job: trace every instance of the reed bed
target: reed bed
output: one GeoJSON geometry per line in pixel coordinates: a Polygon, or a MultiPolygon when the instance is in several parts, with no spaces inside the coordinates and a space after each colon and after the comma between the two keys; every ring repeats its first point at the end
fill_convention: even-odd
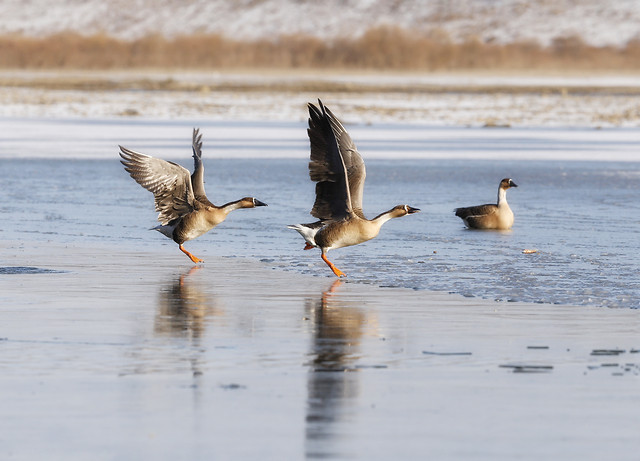
{"type": "Polygon", "coordinates": [[[233,69],[237,68],[391,70],[415,70],[432,71],[467,70],[640,70],[640,40],[632,40],[622,47],[598,47],[587,44],[579,37],[559,37],[548,46],[527,42],[506,44],[488,43],[473,38],[457,43],[440,31],[423,33],[392,27],[378,27],[370,30],[361,37],[328,40],[302,35],[285,35],[266,40],[236,40],[218,35],[200,34],[168,38],[158,34],[130,41],[102,34],[88,36],[67,32],[45,37],[31,37],[15,35],[0,37],[0,69],[129,69],[133,68],[164,69],[233,69]]]}

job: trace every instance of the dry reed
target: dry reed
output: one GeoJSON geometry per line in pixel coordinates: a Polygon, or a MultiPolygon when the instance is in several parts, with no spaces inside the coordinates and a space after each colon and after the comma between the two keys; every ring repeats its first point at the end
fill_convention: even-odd
{"type": "Polygon", "coordinates": [[[460,43],[452,41],[441,31],[423,34],[394,27],[373,28],[359,38],[324,40],[310,36],[294,35],[282,36],[272,40],[239,41],[216,35],[190,35],[170,39],[155,34],[131,42],[100,34],[89,36],[68,32],[41,38],[18,36],[0,36],[0,68],[9,69],[128,69],[132,68],[197,69],[270,68],[423,70],[427,71],[456,70],[640,70],[640,40],[631,41],[623,47],[598,47],[587,44],[578,37],[557,38],[550,46],[542,46],[533,42],[504,44],[488,43],[473,39],[460,43]]]}

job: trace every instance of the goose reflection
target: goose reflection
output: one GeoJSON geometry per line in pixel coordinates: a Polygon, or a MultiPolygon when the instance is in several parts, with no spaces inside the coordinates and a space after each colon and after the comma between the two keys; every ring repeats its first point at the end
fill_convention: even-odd
{"type": "Polygon", "coordinates": [[[218,304],[215,298],[194,276],[197,271],[201,270],[203,266],[194,266],[160,289],[154,325],[154,334],[158,337],[167,337],[174,341],[166,341],[170,344],[179,343],[179,347],[172,348],[176,355],[175,362],[169,362],[171,367],[178,367],[181,371],[188,362],[192,376],[193,403],[195,412],[202,408],[203,390],[203,365],[206,352],[201,342],[211,317],[224,315],[224,311],[218,304]]]}
{"type": "Polygon", "coordinates": [[[306,419],[306,452],[308,458],[325,457],[340,454],[331,451],[337,448],[330,441],[336,442],[341,432],[337,423],[348,421],[350,404],[358,397],[360,373],[357,372],[356,362],[359,358],[359,348],[367,316],[361,308],[352,306],[335,292],[341,284],[341,280],[336,280],[328,290],[322,293],[320,300],[307,301],[307,314],[313,329],[309,367],[307,412],[306,419]]]}
{"type": "Polygon", "coordinates": [[[224,311],[218,306],[213,296],[201,288],[197,282],[191,278],[197,271],[201,270],[203,266],[195,266],[180,275],[178,279],[163,288],[160,293],[157,312],[154,327],[155,334],[159,336],[169,336],[197,340],[201,338],[205,332],[206,322],[209,317],[223,315],[224,311]]]}

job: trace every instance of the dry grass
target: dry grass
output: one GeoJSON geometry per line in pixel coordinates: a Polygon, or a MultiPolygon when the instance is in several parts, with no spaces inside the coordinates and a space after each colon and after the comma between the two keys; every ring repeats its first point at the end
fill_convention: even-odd
{"type": "Polygon", "coordinates": [[[133,41],[125,41],[105,35],[82,36],[74,33],[63,33],[44,38],[13,36],[0,37],[0,68],[9,69],[127,69],[136,68],[179,69],[233,69],[237,68],[316,69],[348,69],[423,70],[428,71],[463,70],[640,70],[640,40],[631,41],[623,48],[590,46],[577,37],[558,38],[551,46],[543,47],[534,43],[495,44],[472,40],[462,43],[454,43],[444,33],[436,31],[427,35],[391,27],[374,28],[358,39],[340,38],[328,41],[301,35],[282,36],[272,40],[238,41],[215,35],[193,35],[168,39],[156,34],[133,41]]]}

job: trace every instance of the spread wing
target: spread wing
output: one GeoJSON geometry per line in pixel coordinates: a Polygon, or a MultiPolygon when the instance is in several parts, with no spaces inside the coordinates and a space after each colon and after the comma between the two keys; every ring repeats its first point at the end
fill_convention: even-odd
{"type": "Polygon", "coordinates": [[[332,130],[337,141],[338,147],[344,163],[347,173],[351,203],[353,213],[363,218],[362,203],[364,185],[366,174],[365,164],[352,139],[339,119],[326,107],[320,102],[330,122],[332,130]]]}
{"type": "Polygon", "coordinates": [[[312,216],[322,220],[343,218],[353,213],[362,215],[362,191],[365,173],[364,163],[349,135],[336,117],[319,100],[319,108],[312,104],[308,105],[310,115],[308,133],[311,151],[310,157],[309,170],[311,180],[316,182],[316,200],[311,212],[312,216]]]}
{"type": "Polygon", "coordinates": [[[194,164],[194,171],[191,177],[191,181],[195,198],[199,201],[209,204],[211,204],[207,199],[204,186],[204,166],[202,160],[202,134],[199,133],[199,129],[194,128],[193,132],[192,145],[194,164]]]}
{"type": "Polygon", "coordinates": [[[475,206],[460,208],[456,208],[454,211],[456,216],[465,219],[472,217],[479,216],[485,216],[497,212],[497,206],[494,204],[486,204],[484,205],[475,206]]]}
{"type": "Polygon", "coordinates": [[[160,212],[157,220],[163,225],[194,210],[195,200],[189,171],[178,164],[159,159],[119,146],[120,150],[121,162],[126,170],[137,183],[154,194],[156,211],[160,212]]]}

